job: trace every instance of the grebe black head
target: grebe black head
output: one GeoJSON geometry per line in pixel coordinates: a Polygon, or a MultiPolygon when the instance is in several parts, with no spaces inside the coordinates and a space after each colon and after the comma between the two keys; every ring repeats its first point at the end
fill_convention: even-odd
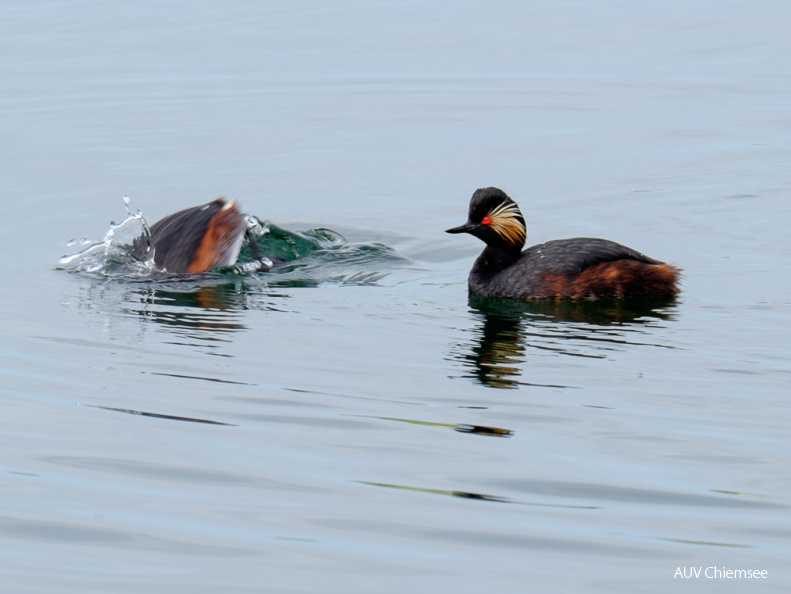
{"type": "Polygon", "coordinates": [[[477,189],[470,200],[468,220],[464,225],[448,229],[448,233],[470,233],[485,242],[487,246],[474,264],[469,276],[469,289],[471,293],[487,297],[529,300],[618,298],[641,295],[675,295],[679,290],[677,284],[680,273],[676,268],[609,240],[590,238],[578,238],[550,241],[522,250],[527,234],[524,219],[516,203],[504,192],[496,187],[477,189]]]}
{"type": "Polygon", "coordinates": [[[521,251],[526,239],[526,225],[518,206],[504,191],[494,187],[477,189],[472,196],[469,207],[468,221],[463,225],[446,230],[450,233],[469,233],[477,237],[489,245],[507,250],[521,251]]]}

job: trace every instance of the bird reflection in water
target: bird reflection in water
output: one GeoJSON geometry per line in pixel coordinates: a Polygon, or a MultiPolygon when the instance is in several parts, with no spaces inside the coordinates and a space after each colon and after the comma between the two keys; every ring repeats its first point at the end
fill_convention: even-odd
{"type": "Polygon", "coordinates": [[[237,311],[243,308],[238,295],[227,285],[211,285],[184,292],[150,288],[142,294],[140,302],[130,305],[143,319],[160,324],[171,329],[188,333],[219,334],[235,332],[245,328],[237,311]]]}
{"type": "Polygon", "coordinates": [[[84,282],[79,285],[77,293],[62,295],[63,303],[100,318],[102,327],[111,337],[128,342],[143,342],[152,330],[169,334],[168,343],[196,348],[215,355],[225,356],[223,346],[234,341],[233,334],[247,330],[250,310],[284,311],[289,297],[284,291],[256,283],[254,279],[237,279],[225,280],[212,277],[202,279],[165,282],[84,282]]]}
{"type": "MultiPolygon", "coordinates": [[[[181,289],[176,287],[164,288],[148,286],[138,288],[134,297],[130,295],[125,305],[126,311],[135,314],[147,322],[152,322],[173,333],[182,340],[198,340],[203,347],[229,341],[233,333],[246,330],[244,322],[245,311],[251,309],[261,309],[278,310],[271,298],[276,296],[248,289],[242,282],[228,282],[181,289]]],[[[179,344],[193,344],[183,342],[179,344]]]]}
{"type": "Polygon", "coordinates": [[[472,341],[457,347],[453,355],[473,372],[468,376],[485,385],[496,388],[516,388],[522,385],[539,385],[545,387],[565,388],[570,386],[532,383],[520,379],[529,349],[563,355],[593,358],[606,358],[608,352],[622,348],[627,345],[645,345],[668,348],[664,345],[642,342],[638,338],[651,327],[673,319],[674,298],[651,296],[605,301],[544,301],[528,302],[487,298],[470,295],[468,303],[476,325],[471,329],[472,341]]]}

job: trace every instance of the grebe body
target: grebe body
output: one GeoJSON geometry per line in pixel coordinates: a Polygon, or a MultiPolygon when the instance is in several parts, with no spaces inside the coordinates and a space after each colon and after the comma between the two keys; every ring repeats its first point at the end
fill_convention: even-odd
{"type": "Polygon", "coordinates": [[[488,244],[472,267],[468,281],[469,290],[472,294],[488,297],[527,300],[580,300],[607,299],[646,295],[674,295],[678,293],[679,270],[673,266],[647,256],[630,248],[610,240],[591,238],[577,238],[548,241],[523,250],[526,234],[524,219],[516,203],[502,190],[490,187],[477,190],[471,197],[468,220],[464,225],[447,230],[448,233],[470,233],[488,244]]]}
{"type": "MultiPolygon", "coordinates": [[[[153,260],[158,269],[173,273],[201,273],[211,269],[235,265],[247,232],[247,224],[235,201],[219,198],[206,204],[182,210],[164,217],[150,227],[150,240],[144,236],[135,240],[133,248],[137,258],[147,257],[153,249],[153,260]]],[[[267,268],[272,266],[271,261],[260,256],[254,238],[248,236],[251,254],[267,268]]]]}

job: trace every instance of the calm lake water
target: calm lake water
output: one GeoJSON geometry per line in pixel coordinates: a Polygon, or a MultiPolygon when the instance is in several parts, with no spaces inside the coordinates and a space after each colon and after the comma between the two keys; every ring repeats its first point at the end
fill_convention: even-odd
{"type": "Polygon", "coordinates": [[[787,592],[791,586],[791,472],[790,413],[791,219],[791,5],[782,1],[558,2],[249,2],[14,2],[0,8],[0,185],[3,201],[0,396],[2,415],[0,578],[2,592],[325,592],[787,592]],[[604,236],[684,268],[683,294],[674,302],[528,306],[467,299],[466,276],[481,243],[442,231],[464,221],[470,193],[487,184],[502,187],[522,205],[532,243],[570,236],[604,236]],[[245,211],[309,246],[303,260],[269,276],[226,271],[191,279],[156,280],[113,274],[110,261],[89,270],[64,270],[58,260],[127,218],[123,197],[147,221],[221,195],[238,199],[245,211]],[[766,570],[763,578],[728,579],[726,570],[766,570]]]}

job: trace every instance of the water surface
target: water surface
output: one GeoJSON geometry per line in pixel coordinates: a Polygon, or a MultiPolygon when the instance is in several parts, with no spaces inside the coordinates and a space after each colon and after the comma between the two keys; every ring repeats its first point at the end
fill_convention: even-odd
{"type": "Polygon", "coordinates": [[[789,584],[789,309],[791,143],[788,8],[783,2],[551,3],[310,3],[277,7],[240,2],[10,2],[3,7],[0,68],[4,219],[0,335],[3,429],[0,579],[9,592],[480,592],[548,592],[787,591],[789,584]],[[441,232],[464,221],[471,191],[487,184],[501,186],[521,204],[532,242],[571,236],[606,236],[684,269],[683,292],[677,300],[586,304],[505,304],[467,298],[466,275],[481,246],[474,239],[441,232]],[[194,278],[149,278],[104,266],[64,270],[59,258],[102,239],[126,214],[123,197],[148,221],[221,195],[237,199],[248,214],[316,248],[274,276],[229,269],[194,278]],[[674,578],[678,568],[767,569],[761,581],[674,578]]]}

